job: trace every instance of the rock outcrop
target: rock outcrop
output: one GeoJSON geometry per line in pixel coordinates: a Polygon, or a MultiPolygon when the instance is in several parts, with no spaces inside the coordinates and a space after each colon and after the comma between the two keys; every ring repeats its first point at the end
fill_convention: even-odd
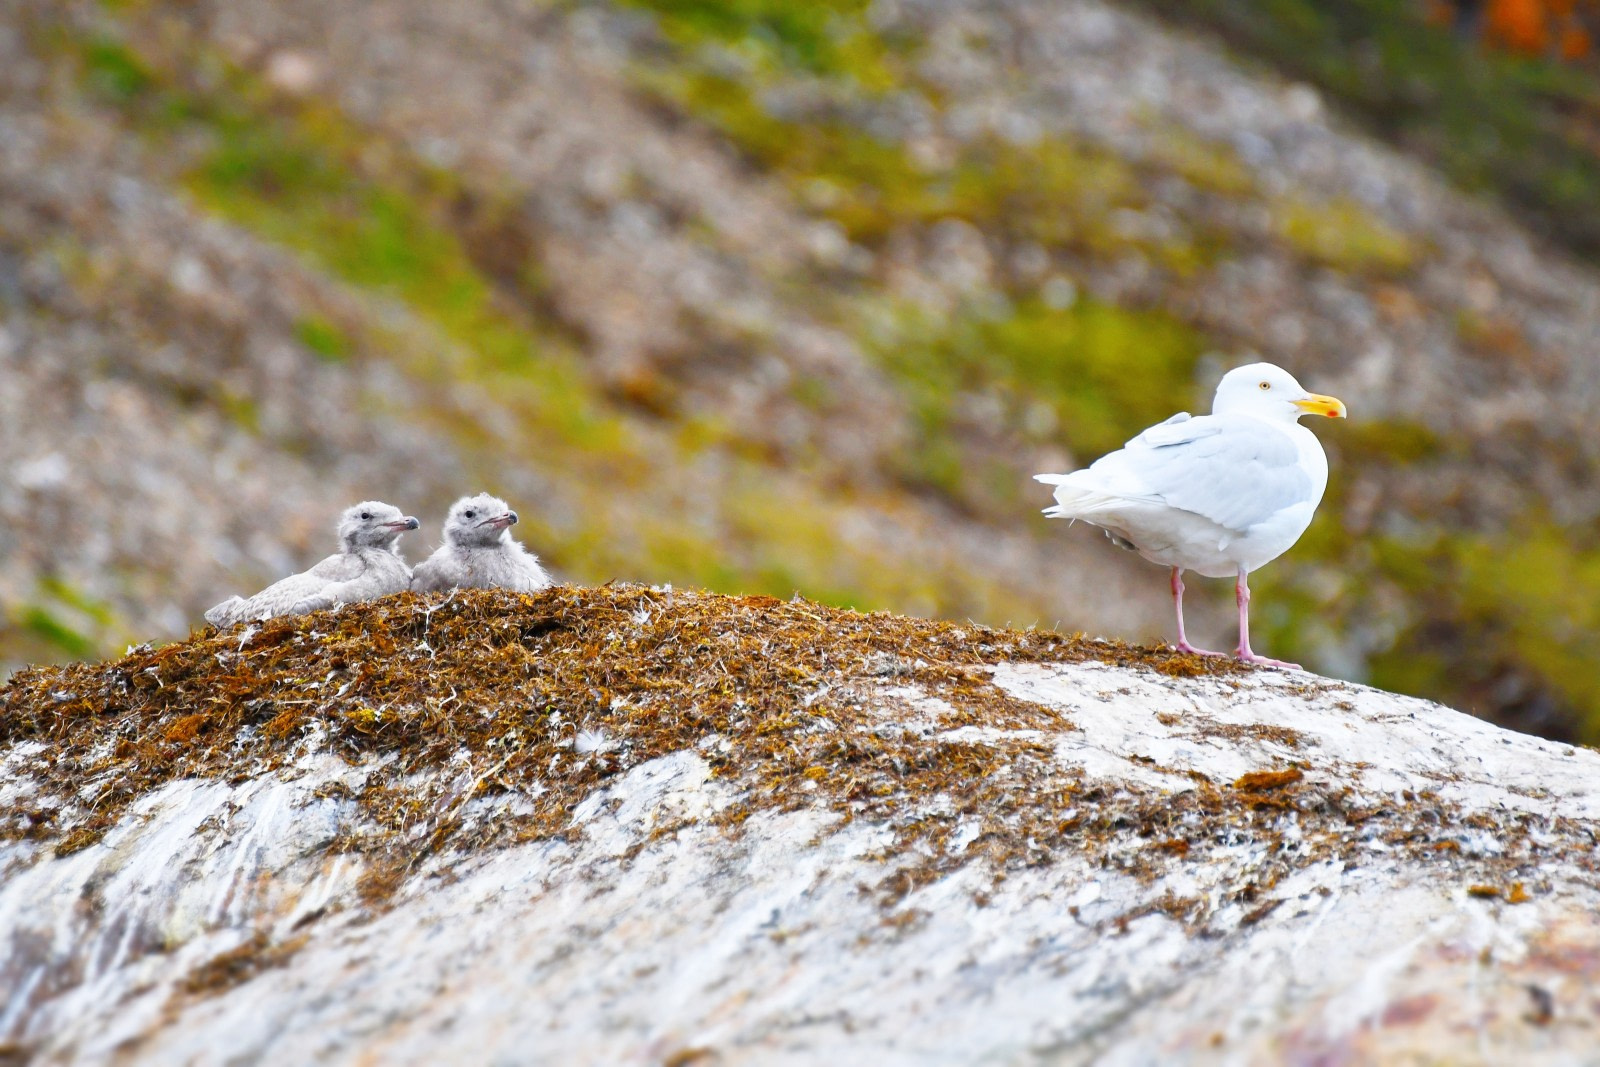
{"type": "Polygon", "coordinates": [[[719,1062],[1357,1062],[1418,1055],[1451,1062],[1569,1063],[1591,1053],[1600,1019],[1600,887],[1595,883],[1600,754],[1507,732],[1441,706],[1346,684],[1094,640],[843,612],[806,602],[616,587],[387,600],[134,650],[117,662],[23,671],[0,690],[0,1040],[13,1058],[43,1062],[719,1062]]]}

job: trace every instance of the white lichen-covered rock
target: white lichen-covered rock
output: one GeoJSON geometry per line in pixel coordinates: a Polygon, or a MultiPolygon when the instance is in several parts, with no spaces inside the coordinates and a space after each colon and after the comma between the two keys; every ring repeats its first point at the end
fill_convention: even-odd
{"type": "MultiPolygon", "coordinates": [[[[423,847],[445,828],[489,827],[538,805],[540,789],[487,790],[509,761],[464,751],[456,763],[399,783],[432,800],[393,817],[403,848],[380,856],[345,846],[371,829],[362,798],[402,754],[353,760],[311,728],[285,763],[240,761],[234,777],[175,778],[130,804],[98,842],[58,857],[47,832],[9,842],[0,853],[0,1042],[43,1063],[330,1062],[1122,1063],[1581,1062],[1593,1056],[1600,1019],[1600,902],[1594,832],[1600,809],[1600,754],[1507,732],[1445,707],[1290,672],[1187,677],[1088,659],[978,665],[971,689],[941,687],[895,659],[871,660],[847,682],[818,680],[812,705],[840,708],[805,728],[826,739],[796,776],[814,786],[815,802],[764,803],[764,784],[726,761],[749,738],[709,731],[681,749],[615,768],[570,805],[559,832],[494,846],[423,847]],[[987,768],[981,792],[951,786],[905,798],[894,812],[830,801],[869,779],[869,739],[899,739],[893,760],[953,751],[987,768]],[[1025,728],[994,708],[1041,716],[1025,728]],[[1007,811],[1012,793],[1040,799],[1007,811]]],[[[6,751],[0,803],[68,811],[43,772],[50,745],[24,740],[6,751]]],[[[627,737],[592,729],[560,750],[590,761],[626,752],[627,737]]],[[[772,733],[802,711],[804,699],[748,727],[772,733]]],[[[689,707],[690,686],[653,714],[689,707]]]]}

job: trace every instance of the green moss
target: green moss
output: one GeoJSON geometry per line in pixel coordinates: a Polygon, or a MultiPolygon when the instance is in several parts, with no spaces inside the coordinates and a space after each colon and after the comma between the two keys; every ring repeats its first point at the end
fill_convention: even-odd
{"type": "Polygon", "coordinates": [[[305,347],[327,362],[340,363],[349,359],[353,346],[349,337],[335,322],[318,315],[307,315],[295,323],[295,335],[305,347]]]}
{"type": "Polygon", "coordinates": [[[1325,503],[1309,533],[1287,556],[1251,578],[1260,612],[1252,616],[1258,634],[1278,650],[1314,647],[1355,631],[1388,631],[1392,636],[1369,657],[1367,682],[1385,689],[1427,696],[1470,711],[1497,709],[1504,721],[1548,735],[1591,742],[1600,740],[1600,652],[1592,638],[1600,629],[1600,547],[1585,542],[1581,533],[1539,516],[1497,533],[1425,530],[1408,536],[1371,532],[1356,538],[1341,527],[1337,506],[1325,503]]]}
{"type": "Polygon", "coordinates": [[[1119,208],[1146,208],[1147,169],[1176,174],[1200,188],[1238,195],[1254,189],[1249,173],[1226,147],[1165,129],[1148,167],[1133,166],[1117,154],[1059,135],[1019,144],[992,135],[962,146],[957,160],[929,166],[912,159],[904,145],[881,139],[860,126],[849,100],[889,91],[921,95],[937,108],[938,92],[920,83],[904,59],[913,45],[884,39],[871,27],[864,0],[834,0],[813,4],[790,0],[632,0],[656,12],[665,36],[682,47],[684,54],[639,75],[645,87],[722,132],[758,166],[786,178],[800,200],[839,222],[853,240],[873,246],[898,229],[952,218],[968,221],[997,236],[1038,241],[1046,247],[1108,253],[1136,248],[1169,267],[1187,272],[1213,259],[1212,235],[1180,233],[1168,241],[1150,241],[1115,232],[1111,214],[1119,208]],[[793,73],[821,79],[827,90],[811,94],[805,113],[777,112],[773,92],[793,73]],[[773,59],[734,74],[726,62],[706,62],[695,49],[712,41],[773,59]]]}
{"type": "Polygon", "coordinates": [[[1163,125],[1155,131],[1151,149],[1155,160],[1196,188],[1230,196],[1244,197],[1258,193],[1254,177],[1230,146],[1198,136],[1183,126],[1163,125]]]}
{"type": "Polygon", "coordinates": [[[1600,654],[1593,637],[1600,629],[1600,549],[1575,550],[1570,534],[1547,522],[1540,522],[1505,538],[1468,541],[1459,548],[1458,565],[1462,618],[1492,637],[1492,646],[1521,670],[1532,675],[1582,713],[1581,736],[1590,742],[1600,738],[1600,654]]]}
{"type": "Polygon", "coordinates": [[[40,580],[29,597],[21,602],[0,606],[0,659],[85,658],[106,652],[120,634],[120,626],[112,607],[61,579],[48,577],[40,580]]]}
{"type": "Polygon", "coordinates": [[[1369,211],[1349,199],[1337,199],[1329,203],[1313,204],[1297,200],[1281,204],[1276,211],[1277,230],[1284,240],[1309,261],[1350,273],[1390,275],[1402,273],[1414,266],[1420,257],[1419,243],[1389,227],[1369,211]]]}
{"type": "Polygon", "coordinates": [[[1205,348],[1203,338],[1173,317],[1156,310],[1124,309],[1084,297],[1059,309],[1035,297],[999,310],[969,308],[946,319],[908,308],[894,312],[871,333],[870,349],[910,398],[919,433],[906,461],[913,476],[956,495],[970,475],[956,440],[963,399],[984,395],[999,401],[1004,422],[1043,440],[1059,440],[1087,459],[1119,447],[1132,435],[1190,403],[1196,361],[1205,348]],[[1037,405],[1048,411],[1048,419],[1038,418],[1037,405]]]}
{"type": "MultiPolygon", "coordinates": [[[[397,299],[455,343],[466,360],[443,360],[437,351],[425,354],[408,368],[423,379],[478,380],[493,387],[549,438],[596,451],[624,449],[626,434],[597,404],[565,339],[536,317],[503,301],[452,224],[461,193],[455,178],[397,152],[326,105],[284,98],[247,73],[205,51],[182,52],[171,70],[106,37],[88,41],[64,36],[58,44],[75,57],[87,87],[94,90],[102,71],[138,71],[115,80],[126,92],[104,97],[153,143],[173,155],[181,182],[202,206],[272,241],[296,250],[348,283],[397,299]]],[[[326,358],[340,358],[357,347],[322,320],[306,317],[296,327],[298,339],[326,358]]]]}
{"type": "Polygon", "coordinates": [[[82,57],[86,86],[97,96],[116,104],[125,104],[139,98],[154,88],[155,80],[151,72],[139,58],[121,43],[107,38],[86,40],[82,45],[82,57]]]}
{"type": "Polygon", "coordinates": [[[836,117],[815,114],[804,121],[787,121],[769,113],[750,84],[728,76],[690,69],[670,68],[640,73],[641,84],[652,93],[694,115],[726,136],[758,167],[786,176],[799,196],[839,222],[855,241],[877,242],[904,219],[923,217],[931,210],[926,180],[896,144],[881,141],[836,117]]]}
{"type": "Polygon", "coordinates": [[[81,633],[47,606],[32,604],[23,607],[16,612],[14,625],[26,636],[54,651],[75,659],[87,658],[97,650],[95,642],[88,635],[81,633]]]}
{"type": "Polygon", "coordinates": [[[628,4],[655,12],[665,36],[679,44],[694,45],[712,42],[737,48],[770,67],[795,69],[821,75],[852,77],[862,87],[877,89],[890,87],[896,79],[887,67],[892,44],[868,28],[865,19],[871,0],[622,0],[628,4]]]}
{"type": "Polygon", "coordinates": [[[1177,227],[1170,236],[1159,239],[1122,232],[1117,225],[1118,210],[1141,211],[1151,206],[1146,190],[1155,175],[1177,171],[1231,190],[1244,180],[1242,168],[1220,148],[1203,149],[1190,141],[1145,167],[1135,166],[1113,152],[1060,135],[1020,144],[989,135],[961,146],[957,159],[929,167],[914,160],[904,145],[882,139],[825,109],[801,116],[780,117],[767,108],[759,85],[688,65],[640,74],[643,86],[721,132],[759,168],[784,178],[799,201],[838,223],[852,240],[872,248],[898,231],[951,219],[968,222],[1003,242],[1033,241],[1050,251],[1069,251],[1109,257],[1136,251],[1183,275],[1214,261],[1227,243],[1221,234],[1177,227]]]}
{"type": "Polygon", "coordinates": [[[1458,454],[1462,446],[1461,442],[1451,440],[1425,424],[1408,420],[1364,420],[1357,417],[1339,425],[1337,433],[1324,436],[1324,443],[1330,453],[1353,464],[1380,463],[1412,465],[1458,454]]]}

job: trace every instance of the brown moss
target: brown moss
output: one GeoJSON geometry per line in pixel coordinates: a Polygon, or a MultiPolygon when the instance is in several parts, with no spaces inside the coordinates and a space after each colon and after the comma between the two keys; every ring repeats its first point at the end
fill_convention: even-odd
{"type": "Polygon", "coordinates": [[[37,1051],[34,1046],[14,1041],[0,1041],[0,1067],[24,1067],[28,1064],[36,1062],[37,1051]]]}
{"type": "MultiPolygon", "coordinates": [[[[1042,631],[1016,631],[831,609],[815,603],[622,586],[553,589],[531,597],[483,590],[426,599],[408,593],[339,611],[197,636],[159,649],[141,648],[114,662],[23,670],[0,689],[0,746],[35,740],[46,747],[28,767],[53,818],[0,817],[0,837],[33,836],[63,851],[93,843],[135,800],[182,776],[238,779],[286,770],[307,751],[330,751],[363,773],[321,791],[356,808],[333,849],[363,854],[368,866],[358,892],[368,906],[383,906],[429,854],[573,836],[572,809],[615,775],[670,752],[697,751],[734,798],[713,824],[733,835],[755,813],[813,807],[890,827],[881,882],[863,888],[891,912],[913,891],[969,863],[983,863],[996,874],[1073,855],[1147,881],[1247,840],[1268,846],[1257,886],[1318,860],[1365,861],[1372,840],[1473,882],[1511,884],[1554,854],[1592,858],[1594,839],[1583,826],[1518,812],[1466,813],[1425,792],[1367,798],[1340,784],[1336,767],[1311,782],[1298,765],[1215,784],[1201,772],[1170,770],[1172,789],[1090,778],[1058,760],[1049,736],[1073,729],[1056,710],[1012,697],[993,684],[988,669],[997,662],[1108,662],[1137,670],[1238,676],[1249,667],[1042,631]],[[1469,829],[1494,834],[1507,848],[1493,859],[1464,855],[1457,843],[1469,829]],[[895,695],[905,685],[940,699],[935,705],[895,695]],[[482,819],[474,801],[516,798],[482,819]],[[108,782],[92,799],[79,796],[84,781],[108,782]]],[[[1300,745],[1295,733],[1263,726],[1226,739],[1300,745]]],[[[1171,902],[1188,927],[1203,927],[1207,910],[1171,902]]],[[[653,836],[670,836],[680,827],[664,822],[653,836]]]]}
{"type": "Polygon", "coordinates": [[[358,897],[366,906],[380,908],[389,903],[402,885],[407,871],[406,864],[390,856],[379,856],[372,859],[359,877],[356,887],[358,897]]]}
{"type": "Polygon", "coordinates": [[[711,1063],[721,1058],[714,1050],[702,1047],[687,1047],[678,1050],[666,1056],[662,1061],[663,1067],[689,1067],[711,1063]]]}
{"type": "Polygon", "coordinates": [[[1254,925],[1269,915],[1284,902],[1280,899],[1270,899],[1247,912],[1239,921],[1242,926],[1254,925]]]}
{"type": "Polygon", "coordinates": [[[1225,724],[1200,716],[1179,717],[1192,728],[1196,736],[1219,739],[1237,743],[1251,741],[1276,743],[1292,749],[1300,748],[1304,741],[1303,735],[1298,731],[1281,725],[1260,723],[1238,724],[1225,724]]]}
{"type": "Polygon", "coordinates": [[[310,935],[301,934],[285,942],[275,944],[264,934],[258,934],[249,941],[214,957],[199,966],[186,977],[180,988],[182,993],[191,996],[214,996],[246,982],[265,970],[285,965],[308,940],[310,935]]]}
{"type": "Polygon", "coordinates": [[[197,713],[179,718],[165,728],[163,735],[168,742],[183,743],[193,741],[209,717],[206,713],[197,713]]]}
{"type": "Polygon", "coordinates": [[[96,819],[75,827],[67,832],[55,843],[54,850],[57,856],[66,856],[98,843],[109,829],[104,820],[96,819]]]}

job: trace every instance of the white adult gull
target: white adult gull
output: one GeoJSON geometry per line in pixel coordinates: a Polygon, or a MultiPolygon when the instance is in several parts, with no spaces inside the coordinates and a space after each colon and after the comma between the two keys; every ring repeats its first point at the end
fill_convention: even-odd
{"type": "Polygon", "coordinates": [[[402,533],[419,528],[418,520],[383,502],[365,501],[344,510],[336,527],[341,549],[304,572],[287,577],[248,598],[234,596],[204,612],[207,621],[220,628],[242,621],[309,612],[344,603],[355,603],[406,590],[412,573],[398,552],[397,543],[402,533]]]}
{"type": "Polygon", "coordinates": [[[553,584],[537,558],[511,537],[508,529],[518,521],[518,516],[503,500],[484,494],[459,499],[449,510],[443,529],[444,544],[415,569],[410,587],[417,592],[443,591],[453,588],[504,588],[519,592],[533,592],[553,584]]]}
{"type": "Polygon", "coordinates": [[[1142,432],[1122,448],[1071,474],[1038,474],[1039,481],[1055,485],[1056,505],[1044,511],[1047,516],[1084,521],[1103,529],[1116,544],[1170,569],[1180,651],[1219,656],[1188,644],[1184,629],[1182,573],[1188,569],[1210,577],[1235,576],[1239,623],[1238,658],[1254,663],[1291,668],[1298,666],[1255,654],[1249,644],[1247,575],[1288,550],[1306,530],[1323,495],[1328,477],[1327,458],[1316,436],[1297,422],[1305,414],[1345,418],[1345,405],[1336,398],[1308,392],[1287,371],[1268,363],[1256,363],[1229,371],[1217,386],[1211,415],[1195,417],[1183,412],[1142,432]]]}

